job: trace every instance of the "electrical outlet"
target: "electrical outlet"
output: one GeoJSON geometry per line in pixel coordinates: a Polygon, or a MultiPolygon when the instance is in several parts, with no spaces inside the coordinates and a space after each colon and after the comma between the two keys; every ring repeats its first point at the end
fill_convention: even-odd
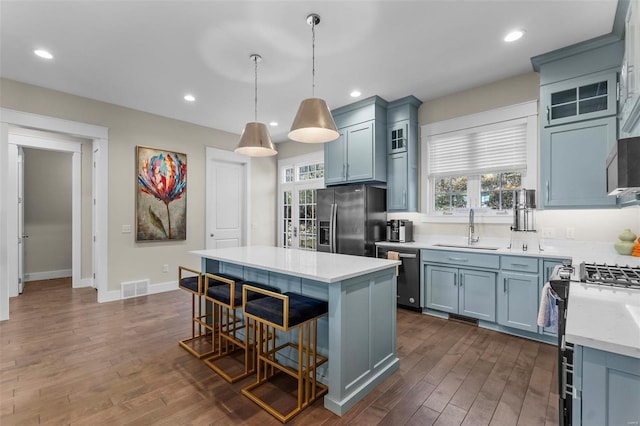
{"type": "Polygon", "coordinates": [[[575,228],[569,227],[570,228],[566,228],[566,239],[575,239],[575,228]]]}
{"type": "Polygon", "coordinates": [[[555,229],[555,228],[546,227],[542,229],[542,237],[547,238],[554,238],[556,234],[555,229]]]}
{"type": "Polygon", "coordinates": [[[131,233],[132,231],[132,226],[130,225],[122,225],[122,233],[131,233]]]}
{"type": "Polygon", "coordinates": [[[168,273],[169,271],[169,266],[168,264],[164,264],[163,267],[163,271],[164,273],[168,273]]]}

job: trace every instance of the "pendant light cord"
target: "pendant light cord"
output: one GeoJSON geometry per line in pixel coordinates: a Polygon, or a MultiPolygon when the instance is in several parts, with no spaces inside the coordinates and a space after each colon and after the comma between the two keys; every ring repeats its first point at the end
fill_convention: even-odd
{"type": "Polygon", "coordinates": [[[257,122],[257,108],[258,88],[257,82],[258,80],[258,57],[256,56],[253,58],[254,62],[254,121],[257,122]]]}
{"type": "Polygon", "coordinates": [[[316,22],[314,17],[312,20],[312,97],[315,97],[315,28],[316,22]]]}

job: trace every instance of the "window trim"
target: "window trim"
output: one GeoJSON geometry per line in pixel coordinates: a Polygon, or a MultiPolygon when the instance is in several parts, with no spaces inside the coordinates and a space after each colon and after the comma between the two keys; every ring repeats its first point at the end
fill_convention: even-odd
{"type": "MultiPolygon", "coordinates": [[[[525,119],[527,127],[527,170],[522,172],[522,188],[531,189],[538,189],[538,100],[533,100],[522,103],[438,122],[421,126],[421,200],[422,222],[449,223],[463,223],[468,221],[469,208],[454,210],[453,214],[446,214],[434,211],[433,206],[434,200],[433,181],[428,172],[428,139],[433,136],[473,129],[473,128],[521,119],[525,119]]],[[[467,176],[468,180],[467,186],[469,205],[476,213],[476,217],[480,223],[511,223],[513,219],[512,214],[507,214],[496,211],[487,211],[480,208],[480,174],[467,176]]]]}

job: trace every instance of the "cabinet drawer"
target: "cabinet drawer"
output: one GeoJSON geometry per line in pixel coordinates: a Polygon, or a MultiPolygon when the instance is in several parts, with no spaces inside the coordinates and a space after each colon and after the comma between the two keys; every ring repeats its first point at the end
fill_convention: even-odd
{"type": "Polygon", "coordinates": [[[504,270],[510,270],[514,271],[523,272],[538,273],[538,258],[533,257],[519,256],[502,256],[501,261],[501,268],[504,270]]]}
{"type": "Polygon", "coordinates": [[[437,263],[441,263],[450,265],[467,266],[492,269],[499,269],[499,257],[501,256],[481,253],[472,253],[461,251],[450,251],[423,249],[421,253],[421,260],[424,262],[437,263]]]}

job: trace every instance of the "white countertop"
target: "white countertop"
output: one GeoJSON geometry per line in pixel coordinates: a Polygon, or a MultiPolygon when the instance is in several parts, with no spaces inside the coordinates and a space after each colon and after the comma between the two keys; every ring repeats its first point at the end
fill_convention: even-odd
{"type": "Polygon", "coordinates": [[[282,248],[266,246],[247,246],[240,247],[193,251],[189,253],[202,257],[270,271],[302,277],[328,283],[336,282],[393,267],[402,263],[397,261],[367,257],[282,248]]]}
{"type": "Polygon", "coordinates": [[[571,258],[573,265],[578,265],[582,262],[597,263],[606,263],[612,265],[619,265],[640,266],[640,257],[621,255],[614,251],[613,243],[575,240],[558,240],[529,238],[528,250],[522,251],[522,244],[514,243],[512,248],[508,248],[510,240],[501,238],[484,238],[472,248],[464,247],[467,242],[466,238],[443,235],[439,236],[435,235],[424,238],[418,241],[406,243],[397,243],[382,241],[375,245],[399,248],[431,249],[476,252],[490,254],[542,257],[552,259],[562,259],[571,258]],[[439,246],[435,244],[443,244],[458,245],[462,247],[449,247],[439,246]],[[485,250],[480,247],[492,247],[496,250],[485,250]]]}
{"type": "Polygon", "coordinates": [[[572,282],[569,291],[569,301],[565,337],[567,342],[628,356],[640,359],[640,290],[634,290],[572,282]]]}

